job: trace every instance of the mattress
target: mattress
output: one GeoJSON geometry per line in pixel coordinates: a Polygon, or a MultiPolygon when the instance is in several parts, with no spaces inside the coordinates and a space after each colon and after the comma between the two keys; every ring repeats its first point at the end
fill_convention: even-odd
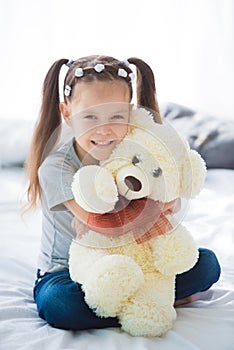
{"type": "Polygon", "coordinates": [[[110,328],[101,330],[73,331],[66,331],[53,328],[39,318],[33,298],[32,291],[35,278],[40,240],[41,213],[39,209],[23,218],[20,214],[20,203],[25,201],[25,182],[23,169],[19,167],[11,167],[0,170],[1,191],[0,196],[0,256],[0,349],[9,350],[14,349],[42,349],[57,350],[61,349],[112,350],[116,349],[121,350],[129,349],[140,350],[149,350],[153,349],[162,350],[175,350],[179,349],[194,350],[202,349],[207,350],[229,350],[234,349],[234,222],[234,170],[222,169],[212,169],[208,170],[204,189],[197,198],[191,201],[184,222],[192,233],[199,246],[214,250],[220,262],[222,271],[220,280],[207,292],[201,300],[177,308],[177,319],[173,327],[165,336],[158,338],[133,337],[116,328],[110,328]]]}

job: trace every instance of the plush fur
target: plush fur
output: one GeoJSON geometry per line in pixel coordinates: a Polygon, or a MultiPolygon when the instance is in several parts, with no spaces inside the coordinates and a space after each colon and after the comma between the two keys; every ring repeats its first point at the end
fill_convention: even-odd
{"type": "MultiPolygon", "coordinates": [[[[198,251],[195,243],[191,235],[185,227],[180,224],[181,217],[175,215],[168,218],[173,226],[172,230],[166,234],[158,236],[140,244],[136,242],[132,232],[116,237],[107,237],[88,229],[79,242],[73,241],[70,248],[70,258],[69,262],[71,278],[82,284],[87,304],[101,317],[118,317],[123,330],[134,336],[161,336],[172,327],[177,315],[174,308],[175,282],[175,276],[192,268],[198,259],[198,251]]],[[[114,150],[108,160],[101,162],[100,166],[91,165],[83,167],[75,174],[72,186],[74,197],[78,204],[88,211],[94,213],[105,213],[113,210],[118,200],[118,193],[130,200],[146,197],[165,203],[179,197],[189,199],[197,195],[202,190],[206,170],[205,163],[197,152],[191,150],[187,142],[181,139],[177,132],[166,122],[162,125],[155,123],[151,114],[143,108],[132,111],[128,133],[124,139],[114,150]],[[139,181],[140,185],[135,191],[126,180],[133,177],[139,181]]]]}

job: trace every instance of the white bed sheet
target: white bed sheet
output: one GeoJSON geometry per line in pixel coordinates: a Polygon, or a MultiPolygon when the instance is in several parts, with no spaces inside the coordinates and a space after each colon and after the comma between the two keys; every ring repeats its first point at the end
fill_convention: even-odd
{"type": "Polygon", "coordinates": [[[99,330],[93,330],[77,332],[60,330],[51,327],[38,317],[32,293],[36,270],[36,264],[40,238],[40,225],[41,217],[39,211],[22,221],[19,214],[19,200],[22,193],[23,183],[23,169],[11,168],[13,169],[1,169],[0,174],[1,191],[0,196],[0,247],[0,350],[23,349],[21,350],[46,349],[52,350],[69,349],[102,350],[123,350],[127,349],[142,350],[158,349],[163,350],[185,350],[211,349],[234,350],[234,219],[234,170],[214,169],[208,171],[205,187],[199,196],[190,203],[190,208],[183,223],[189,227],[200,246],[209,248],[215,251],[221,263],[222,271],[220,280],[207,293],[204,299],[182,307],[177,308],[178,318],[173,328],[163,338],[152,338],[132,337],[115,328],[99,330]]]}

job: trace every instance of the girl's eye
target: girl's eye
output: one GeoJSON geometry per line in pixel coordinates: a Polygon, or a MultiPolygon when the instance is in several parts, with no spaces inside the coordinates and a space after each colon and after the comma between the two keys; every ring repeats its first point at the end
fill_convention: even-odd
{"type": "Polygon", "coordinates": [[[94,115],[87,115],[83,118],[87,119],[92,120],[96,119],[96,116],[94,115]]]}
{"type": "Polygon", "coordinates": [[[124,119],[124,116],[117,114],[115,115],[114,116],[113,114],[112,119],[124,119]]]}

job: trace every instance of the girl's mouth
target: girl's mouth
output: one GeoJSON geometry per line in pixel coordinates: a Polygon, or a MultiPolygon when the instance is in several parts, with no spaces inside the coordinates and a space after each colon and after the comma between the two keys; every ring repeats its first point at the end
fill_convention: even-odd
{"type": "Polygon", "coordinates": [[[101,141],[97,141],[91,140],[91,142],[94,146],[99,147],[107,147],[113,143],[114,141],[115,140],[101,141]]]}

